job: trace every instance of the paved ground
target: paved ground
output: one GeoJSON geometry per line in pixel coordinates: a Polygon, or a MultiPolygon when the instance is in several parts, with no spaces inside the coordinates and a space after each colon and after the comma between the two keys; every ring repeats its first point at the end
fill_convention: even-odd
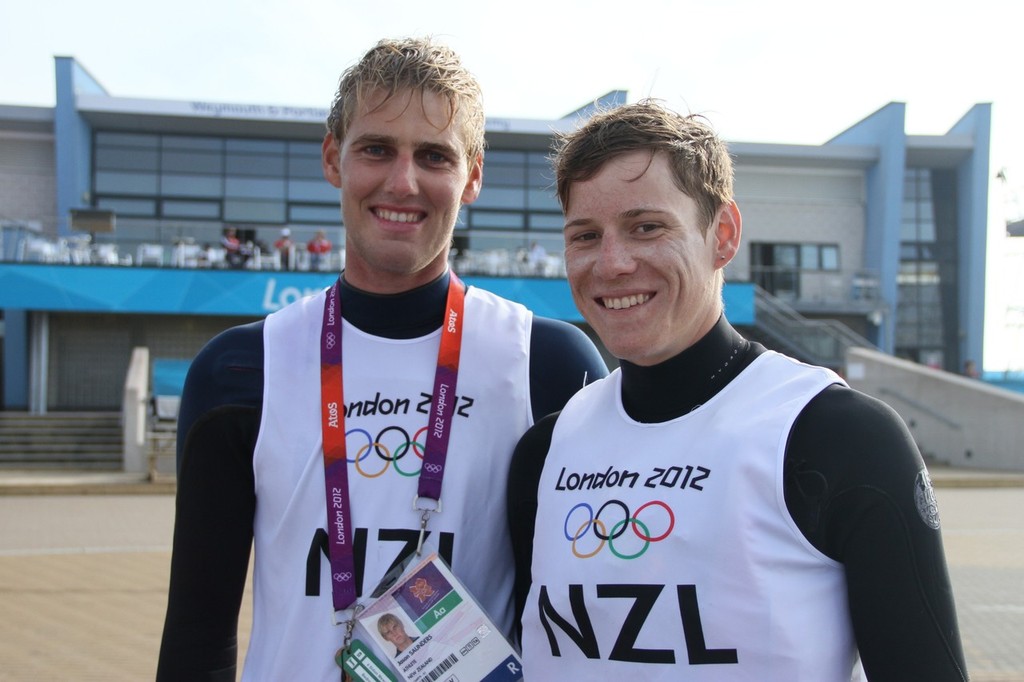
{"type": "MultiPolygon", "coordinates": [[[[153,679],[166,600],[166,590],[173,520],[173,485],[150,486],[126,476],[71,475],[36,477],[0,476],[0,682],[51,680],[131,681],[153,679]]],[[[1024,681],[1024,485],[1024,478],[981,475],[935,476],[945,539],[969,668],[975,682],[1024,681]]],[[[247,606],[241,617],[240,645],[244,648],[251,615],[247,606]]]]}

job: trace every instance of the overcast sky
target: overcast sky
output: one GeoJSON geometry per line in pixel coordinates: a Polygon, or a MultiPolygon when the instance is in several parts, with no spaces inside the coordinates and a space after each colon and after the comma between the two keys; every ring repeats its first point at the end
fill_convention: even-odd
{"type": "MultiPolygon", "coordinates": [[[[945,134],[976,102],[993,104],[992,173],[1004,168],[1008,183],[993,180],[993,235],[1006,217],[1024,217],[1024,67],[1020,58],[1020,23],[1007,0],[870,0],[841,4],[810,0],[521,0],[517,2],[394,0],[370,3],[335,0],[179,0],[171,4],[120,0],[12,0],[0,6],[0,104],[54,105],[53,55],[74,56],[113,96],[328,107],[340,73],[381,37],[431,34],[453,46],[482,83],[489,117],[556,119],[613,89],[628,90],[630,101],[653,95],[680,110],[704,113],[728,141],[821,144],[893,100],[906,103],[908,134],[945,134]]],[[[1003,248],[992,239],[990,254],[1003,248]]]]}

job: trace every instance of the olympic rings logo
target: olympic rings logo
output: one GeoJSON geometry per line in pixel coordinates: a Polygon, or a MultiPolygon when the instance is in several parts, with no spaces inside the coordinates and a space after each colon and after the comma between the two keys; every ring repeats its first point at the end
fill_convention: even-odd
{"type": "Polygon", "coordinates": [[[333,578],[335,582],[340,582],[352,580],[353,576],[351,572],[341,572],[333,574],[333,578]]]}
{"type": "MultiPolygon", "coordinates": [[[[355,454],[354,458],[347,457],[346,462],[354,465],[357,471],[365,478],[376,478],[382,475],[393,465],[396,472],[403,476],[410,477],[419,475],[425,451],[425,435],[429,427],[422,427],[410,438],[408,432],[400,426],[389,426],[382,429],[374,438],[366,429],[354,428],[346,432],[347,451],[355,454]],[[357,443],[355,447],[348,440],[350,436],[362,436],[366,443],[357,443]],[[405,463],[399,464],[410,452],[414,453],[415,458],[405,459],[405,463]],[[371,465],[376,461],[383,462],[376,471],[371,465]],[[411,461],[415,467],[416,457],[421,463],[414,468],[407,463],[411,461]],[[369,459],[371,451],[377,455],[377,459],[369,459]]],[[[434,464],[428,464],[428,470],[437,473],[441,467],[434,464]],[[432,471],[431,467],[436,467],[438,471],[432,471]]]]}
{"type": "Polygon", "coordinates": [[[329,331],[325,336],[325,344],[327,349],[332,350],[336,346],[337,342],[335,333],[329,331]]]}
{"type": "Polygon", "coordinates": [[[422,466],[429,473],[435,474],[440,473],[443,468],[441,465],[433,463],[427,463],[422,466]]]}
{"type": "Polygon", "coordinates": [[[612,554],[620,559],[631,560],[642,556],[652,543],[660,542],[669,536],[674,528],[675,518],[670,506],[659,500],[651,500],[638,507],[633,514],[622,500],[612,499],[606,502],[595,512],[589,503],[581,502],[572,507],[567,514],[563,526],[564,537],[571,545],[573,555],[583,560],[595,556],[607,545],[612,554]],[[628,526],[642,543],[639,550],[626,554],[626,539],[622,539],[628,526]],[[609,527],[601,517],[610,506],[621,510],[621,519],[616,512],[616,521],[609,527]],[[581,541],[592,532],[597,541],[595,547],[588,552],[580,548],[581,541]],[[665,529],[656,535],[652,534],[651,527],[665,529]],[[665,511],[663,515],[655,512],[658,507],[665,511]],[[639,517],[645,513],[646,522],[639,517]],[[585,514],[577,514],[578,510],[584,510],[585,514]]]}

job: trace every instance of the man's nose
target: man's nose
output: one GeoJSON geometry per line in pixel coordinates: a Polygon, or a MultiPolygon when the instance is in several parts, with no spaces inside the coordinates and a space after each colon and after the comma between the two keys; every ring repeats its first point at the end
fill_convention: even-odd
{"type": "Polygon", "coordinates": [[[387,181],[387,190],[397,196],[405,196],[414,195],[418,192],[417,169],[413,158],[403,155],[399,155],[391,166],[387,181]]]}
{"type": "Polygon", "coordinates": [[[607,233],[602,236],[600,247],[597,254],[594,270],[597,276],[607,279],[612,279],[619,276],[632,273],[636,267],[636,260],[627,243],[613,233],[607,233]]]}

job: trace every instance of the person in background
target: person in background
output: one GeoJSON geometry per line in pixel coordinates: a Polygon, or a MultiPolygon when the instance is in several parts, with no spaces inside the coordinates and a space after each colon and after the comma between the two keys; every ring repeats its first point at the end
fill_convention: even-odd
{"type": "Polygon", "coordinates": [[[274,250],[278,253],[282,269],[290,271],[294,270],[295,250],[295,244],[291,237],[291,233],[290,228],[286,227],[281,230],[279,238],[274,243],[274,250]]]}
{"type": "Polygon", "coordinates": [[[324,178],[340,191],[348,262],[333,286],[278,310],[262,321],[230,329],[210,341],[192,362],[183,391],[178,426],[177,500],[168,603],[157,673],[157,680],[236,680],[238,616],[253,546],[253,622],[242,680],[338,680],[351,618],[389,571],[414,554],[421,538],[431,543],[504,634],[511,632],[513,565],[505,513],[505,480],[514,443],[533,422],[558,409],[585,383],[608,374],[602,358],[585,333],[568,323],[535,316],[523,306],[461,282],[447,264],[459,208],[477,199],[481,187],[485,122],[479,85],[452,50],[428,39],[382,40],[342,75],[321,148],[324,178]]]}
{"type": "Polygon", "coordinates": [[[538,275],[543,274],[546,265],[547,253],[542,245],[535,241],[532,243],[528,253],[528,263],[531,274],[538,275]]]}
{"type": "Polygon", "coordinates": [[[233,227],[226,227],[221,240],[221,245],[225,250],[225,260],[230,267],[236,269],[240,269],[244,267],[248,259],[246,251],[237,234],[237,228],[233,227]]]}
{"type": "Polygon", "coordinates": [[[321,270],[329,264],[328,258],[332,248],[332,244],[326,236],[325,230],[318,230],[313,239],[308,242],[306,247],[310,257],[310,269],[315,270],[321,270]]]}
{"type": "Polygon", "coordinates": [[[868,680],[966,681],[967,675],[931,479],[912,437],[898,414],[882,402],[849,388],[835,372],[775,353],[739,335],[723,314],[723,270],[740,249],[742,218],[733,196],[733,170],[726,145],[701,117],[677,114],[650,100],[602,112],[562,139],[554,160],[557,192],[565,214],[564,238],[567,273],[575,304],[621,366],[608,377],[581,389],[562,410],[532,426],[517,446],[509,476],[509,518],[517,567],[516,589],[525,680],[691,679],[850,682],[859,656],[868,680]]]}

